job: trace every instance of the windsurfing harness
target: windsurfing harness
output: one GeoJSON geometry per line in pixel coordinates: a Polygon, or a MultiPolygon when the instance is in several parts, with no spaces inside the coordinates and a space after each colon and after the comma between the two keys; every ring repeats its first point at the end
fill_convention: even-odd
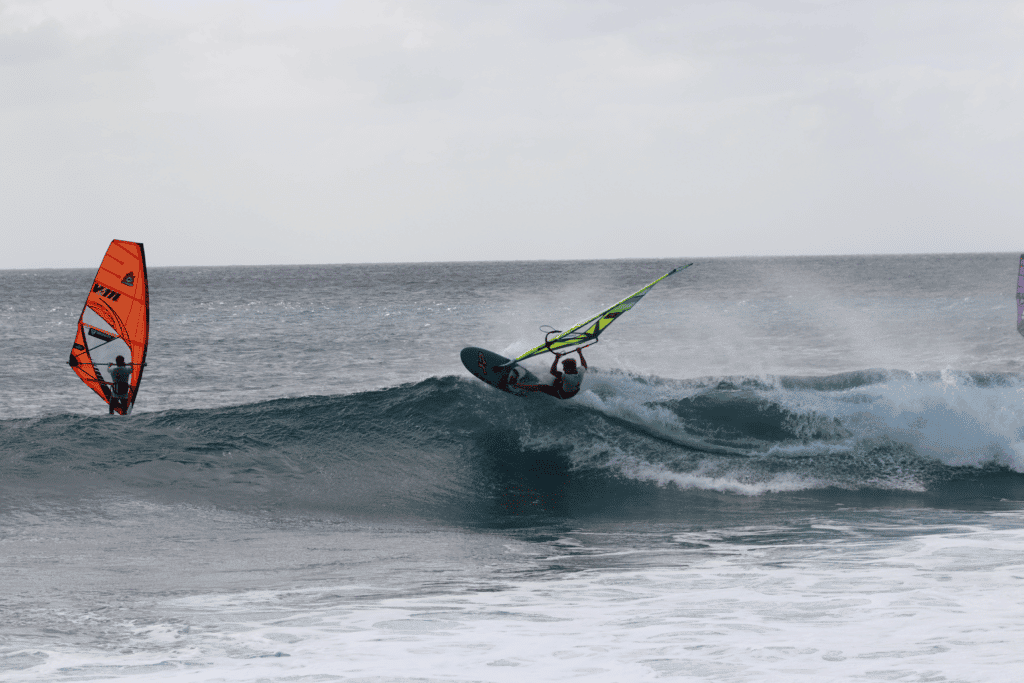
{"type": "Polygon", "coordinates": [[[128,414],[134,405],[144,370],[149,334],[149,305],[148,278],[143,244],[113,239],[100,265],[80,316],[69,360],[69,364],[83,381],[109,404],[115,399],[114,409],[121,414],[128,414]],[[122,356],[130,374],[123,369],[115,372],[117,356],[122,356]],[[124,380],[127,373],[127,388],[124,380]]]}
{"type": "Polygon", "coordinates": [[[587,368],[580,368],[576,373],[569,373],[563,372],[559,378],[562,391],[567,394],[573,395],[579,391],[581,386],[583,375],[587,368]]]}
{"type": "Polygon", "coordinates": [[[636,305],[643,296],[658,283],[672,275],[694,265],[690,263],[672,270],[636,292],[608,308],[594,315],[562,332],[558,332],[554,337],[515,358],[515,362],[548,352],[555,352],[572,347],[580,347],[596,342],[598,337],[616,318],[636,305]]]}

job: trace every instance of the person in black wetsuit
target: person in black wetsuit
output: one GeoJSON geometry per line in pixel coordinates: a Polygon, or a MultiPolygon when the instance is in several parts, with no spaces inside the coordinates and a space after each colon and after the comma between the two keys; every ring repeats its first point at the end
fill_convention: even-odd
{"type": "Polygon", "coordinates": [[[112,415],[117,407],[122,408],[126,413],[128,406],[128,400],[130,389],[130,382],[133,364],[125,364],[124,356],[116,356],[116,362],[110,370],[112,381],[110,385],[111,393],[109,404],[109,414],[112,415]]]}
{"type": "Polygon", "coordinates": [[[560,399],[569,399],[576,395],[580,390],[583,377],[588,368],[587,363],[582,353],[582,349],[577,349],[582,367],[578,367],[575,359],[569,358],[562,362],[562,371],[557,371],[557,366],[562,354],[555,353],[555,358],[549,372],[556,378],[553,385],[536,385],[522,388],[532,391],[539,391],[560,399]]]}

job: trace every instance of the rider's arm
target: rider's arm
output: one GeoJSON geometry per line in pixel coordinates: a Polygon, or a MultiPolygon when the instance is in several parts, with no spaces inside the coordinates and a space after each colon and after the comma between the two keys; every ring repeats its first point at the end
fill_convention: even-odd
{"type": "Polygon", "coordinates": [[[581,364],[583,368],[588,369],[587,363],[582,353],[582,348],[576,350],[580,358],[581,364]]]}
{"type": "Polygon", "coordinates": [[[561,373],[557,371],[557,365],[561,357],[561,354],[555,353],[554,355],[555,357],[550,369],[550,374],[557,378],[561,373]]]}

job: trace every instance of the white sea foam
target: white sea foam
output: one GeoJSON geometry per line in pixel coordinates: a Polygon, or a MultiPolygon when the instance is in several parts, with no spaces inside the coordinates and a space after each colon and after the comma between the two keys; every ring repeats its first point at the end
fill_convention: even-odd
{"type": "MultiPolygon", "coordinates": [[[[729,682],[766,681],[956,680],[999,683],[1018,680],[1024,658],[1016,638],[1024,611],[1019,596],[1024,566],[1019,550],[1024,541],[1020,512],[991,518],[991,524],[919,526],[894,539],[859,525],[859,535],[840,523],[818,525],[823,533],[839,534],[816,541],[776,538],[785,528],[749,527],[723,532],[682,532],[673,537],[679,545],[656,566],[640,569],[596,569],[531,577],[492,578],[473,586],[437,584],[429,593],[373,597],[372,586],[325,581],[314,587],[130,596],[132,620],[120,624],[120,639],[46,644],[8,643],[0,662],[10,683],[62,680],[329,681],[561,681],[578,678],[590,681],[652,681],[662,679],[729,682]]],[[[298,577],[299,567],[272,576],[278,585],[298,577]]],[[[518,543],[511,548],[513,561],[523,547],[518,543]]]]}
{"type": "Polygon", "coordinates": [[[950,466],[1007,466],[1017,471],[1024,469],[1024,447],[1017,439],[1018,426],[1024,419],[1024,409],[1019,402],[1020,381],[1005,378],[983,383],[963,374],[921,375],[895,373],[843,390],[803,387],[787,388],[779,378],[764,377],[748,387],[739,377],[721,387],[714,379],[696,383],[638,377],[619,372],[594,372],[588,379],[587,388],[574,401],[574,406],[595,411],[635,427],[637,431],[694,452],[717,456],[739,456],[729,461],[710,459],[699,467],[676,468],[671,449],[656,452],[631,444],[621,432],[613,434],[599,425],[591,425],[586,439],[574,433],[533,435],[532,443],[572,449],[576,463],[605,466],[630,479],[747,495],[825,487],[885,489],[922,492],[928,488],[917,468],[905,469],[900,444],[916,456],[950,466]],[[787,416],[778,426],[792,433],[789,439],[761,446],[736,440],[733,446],[693,435],[691,425],[670,406],[711,391],[723,401],[733,394],[734,409],[755,413],[770,405],[787,416]],[[800,471],[798,464],[806,461],[852,463],[859,458],[865,461],[857,475],[844,463],[839,473],[800,471]],[[759,458],[789,458],[795,470],[767,475],[754,466],[759,458]]]}
{"type": "Polygon", "coordinates": [[[1005,466],[1024,473],[1024,461],[1018,432],[1024,419],[1023,388],[1019,379],[1005,379],[985,386],[960,373],[944,372],[936,380],[932,376],[894,375],[886,381],[837,392],[775,390],[766,395],[786,408],[796,411],[814,411],[839,419],[861,439],[885,438],[911,446],[917,454],[951,466],[982,466],[992,464],[1005,466]]]}

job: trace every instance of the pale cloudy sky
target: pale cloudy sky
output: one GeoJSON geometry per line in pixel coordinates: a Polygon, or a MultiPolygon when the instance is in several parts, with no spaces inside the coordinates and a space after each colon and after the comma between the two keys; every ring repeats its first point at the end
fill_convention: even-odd
{"type": "Polygon", "coordinates": [[[94,267],[112,237],[145,242],[150,265],[310,263],[922,252],[1019,251],[1024,245],[1024,1],[947,0],[577,1],[171,0],[0,0],[0,268],[94,267]]]}

